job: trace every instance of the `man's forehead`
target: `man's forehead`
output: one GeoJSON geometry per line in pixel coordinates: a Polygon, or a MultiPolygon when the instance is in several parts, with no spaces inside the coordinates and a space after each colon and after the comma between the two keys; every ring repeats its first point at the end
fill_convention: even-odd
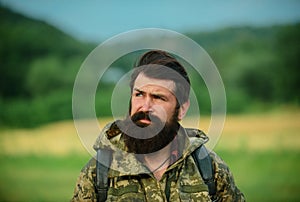
{"type": "Polygon", "coordinates": [[[175,85],[174,81],[170,80],[166,80],[151,78],[146,76],[142,73],[140,74],[139,74],[135,81],[134,86],[134,88],[141,89],[144,87],[149,86],[149,85],[161,87],[166,89],[172,93],[173,95],[175,92],[175,85]]]}

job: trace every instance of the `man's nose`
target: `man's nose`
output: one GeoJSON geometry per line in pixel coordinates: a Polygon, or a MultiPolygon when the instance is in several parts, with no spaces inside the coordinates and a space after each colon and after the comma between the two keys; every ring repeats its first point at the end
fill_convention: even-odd
{"type": "Polygon", "coordinates": [[[151,97],[146,97],[144,100],[142,107],[143,112],[144,111],[148,111],[146,112],[151,111],[152,111],[153,102],[152,101],[151,97]]]}

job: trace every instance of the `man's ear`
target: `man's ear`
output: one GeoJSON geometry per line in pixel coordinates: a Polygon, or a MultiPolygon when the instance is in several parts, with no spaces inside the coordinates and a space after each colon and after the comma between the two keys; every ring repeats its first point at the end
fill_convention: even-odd
{"type": "Polygon", "coordinates": [[[186,114],[188,110],[190,105],[190,101],[189,100],[187,101],[180,106],[178,115],[178,119],[179,121],[183,119],[186,114]]]}

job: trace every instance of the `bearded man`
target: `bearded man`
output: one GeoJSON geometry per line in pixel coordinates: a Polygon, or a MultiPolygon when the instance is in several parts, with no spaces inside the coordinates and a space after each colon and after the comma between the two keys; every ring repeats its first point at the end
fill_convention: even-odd
{"type": "MultiPolygon", "coordinates": [[[[185,129],[179,123],[184,117],[189,107],[190,80],[184,67],[171,55],[166,52],[158,50],[151,50],[142,55],[133,71],[130,84],[131,92],[129,111],[127,117],[123,120],[118,120],[109,124],[103,129],[94,146],[95,150],[109,150],[112,154],[107,175],[107,188],[104,199],[108,201],[181,201],[245,201],[244,196],[236,186],[232,175],[227,165],[213,152],[209,153],[214,172],[212,181],[216,190],[213,196],[211,196],[207,185],[200,172],[192,155],[194,151],[208,141],[208,137],[201,131],[197,129],[185,129]]],[[[96,159],[92,158],[82,170],[77,181],[72,201],[99,201],[103,192],[97,191],[97,179],[96,159]]]]}

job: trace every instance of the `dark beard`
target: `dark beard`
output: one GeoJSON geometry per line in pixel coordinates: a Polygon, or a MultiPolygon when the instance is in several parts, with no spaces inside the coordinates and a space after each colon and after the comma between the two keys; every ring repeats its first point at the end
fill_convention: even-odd
{"type": "Polygon", "coordinates": [[[163,148],[169,144],[174,138],[177,134],[179,128],[179,124],[177,120],[178,110],[176,110],[171,118],[171,120],[167,121],[164,125],[158,117],[150,115],[144,112],[139,112],[117,124],[123,133],[124,141],[127,147],[129,152],[137,154],[147,154],[155,152],[163,148]],[[147,125],[138,121],[142,119],[146,119],[151,120],[151,124],[147,125]]]}

